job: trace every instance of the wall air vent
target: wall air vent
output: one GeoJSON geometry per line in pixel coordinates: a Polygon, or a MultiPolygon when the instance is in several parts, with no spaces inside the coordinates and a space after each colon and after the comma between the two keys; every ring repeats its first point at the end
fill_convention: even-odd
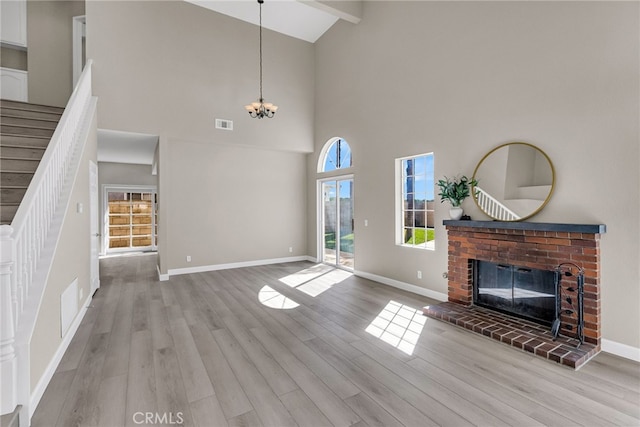
{"type": "Polygon", "coordinates": [[[215,128],[218,129],[229,130],[233,130],[233,122],[232,120],[220,119],[215,119],[215,128]]]}

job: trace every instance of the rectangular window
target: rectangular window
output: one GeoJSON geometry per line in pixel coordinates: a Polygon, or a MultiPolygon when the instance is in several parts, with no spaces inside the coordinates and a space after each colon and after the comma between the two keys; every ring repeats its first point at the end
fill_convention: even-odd
{"type": "Polygon", "coordinates": [[[397,210],[397,244],[405,246],[427,249],[434,249],[434,158],[433,153],[403,158],[396,160],[396,176],[398,181],[396,184],[398,205],[397,210]]]}

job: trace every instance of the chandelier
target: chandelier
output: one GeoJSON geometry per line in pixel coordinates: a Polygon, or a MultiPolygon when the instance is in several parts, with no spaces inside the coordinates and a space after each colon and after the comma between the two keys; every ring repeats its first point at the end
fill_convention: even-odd
{"type": "Polygon", "coordinates": [[[258,101],[245,106],[246,109],[251,117],[260,119],[264,117],[273,118],[278,108],[277,106],[271,103],[264,102],[263,96],[262,73],[262,4],[265,0],[257,0],[260,8],[259,23],[259,54],[260,52],[259,60],[260,96],[258,101]]]}

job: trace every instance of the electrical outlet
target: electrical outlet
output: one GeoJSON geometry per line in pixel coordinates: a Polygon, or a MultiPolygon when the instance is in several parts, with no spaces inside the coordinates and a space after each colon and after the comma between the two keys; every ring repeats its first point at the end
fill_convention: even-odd
{"type": "Polygon", "coordinates": [[[367,227],[368,225],[368,221],[366,218],[364,221],[364,226],[367,227]]]}
{"type": "Polygon", "coordinates": [[[418,270],[417,273],[417,277],[418,279],[422,279],[422,271],[418,270]]]}
{"type": "Polygon", "coordinates": [[[293,247],[289,247],[289,253],[292,253],[293,251],[293,247]]]}
{"type": "Polygon", "coordinates": [[[191,256],[189,255],[186,256],[186,261],[189,262],[191,262],[191,256]]]}

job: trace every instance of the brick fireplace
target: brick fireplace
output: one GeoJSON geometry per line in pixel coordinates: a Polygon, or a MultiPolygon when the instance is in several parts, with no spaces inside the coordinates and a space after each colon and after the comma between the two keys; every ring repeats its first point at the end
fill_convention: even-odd
{"type": "MultiPolygon", "coordinates": [[[[562,224],[547,223],[445,220],[444,224],[448,233],[448,302],[424,308],[424,313],[428,316],[447,321],[537,355],[576,369],[599,352],[601,339],[600,260],[599,239],[606,229],[604,225],[562,224]],[[575,309],[571,314],[568,306],[575,303],[575,299],[562,298],[562,309],[560,334],[555,341],[548,326],[474,305],[474,266],[479,261],[512,265],[520,268],[553,271],[562,263],[569,263],[582,269],[584,281],[584,343],[578,346],[575,309]]],[[[569,278],[560,281],[560,287],[572,292],[576,291],[569,278]]]]}

